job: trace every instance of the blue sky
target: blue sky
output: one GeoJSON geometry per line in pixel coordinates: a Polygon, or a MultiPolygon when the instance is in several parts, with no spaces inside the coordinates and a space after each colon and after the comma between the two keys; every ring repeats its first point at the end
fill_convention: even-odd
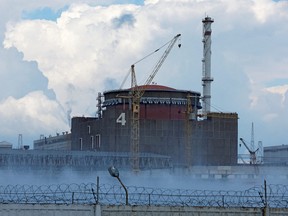
{"type": "Polygon", "coordinates": [[[60,16],[62,12],[68,9],[68,6],[64,6],[66,7],[59,9],[56,11],[51,8],[47,7],[39,8],[35,10],[29,11],[23,11],[22,15],[22,19],[28,19],[26,20],[32,19],[30,20],[37,19],[42,19],[56,21],[60,16]]]}
{"type": "MultiPolygon", "coordinates": [[[[214,79],[212,86],[212,106],[223,112],[237,112],[239,116],[239,137],[250,140],[252,122],[254,122],[255,142],[261,140],[264,146],[288,144],[287,130],[288,126],[288,60],[287,42],[288,27],[283,24],[288,22],[288,1],[257,0],[253,1],[220,0],[210,1],[153,0],[141,1],[121,1],[121,5],[114,1],[81,1],[76,0],[24,2],[11,6],[11,1],[0,2],[1,9],[0,24],[0,36],[3,45],[0,49],[0,70],[1,80],[5,80],[0,96],[0,141],[6,140],[17,146],[18,134],[23,134],[24,143],[29,145],[42,134],[47,135],[69,130],[68,113],[74,116],[92,116],[96,111],[95,95],[99,92],[116,88],[120,85],[131,63],[157,48],[177,34],[182,33],[182,46],[180,50],[173,50],[155,78],[155,82],[176,88],[194,90],[202,93],[201,79],[202,39],[202,20],[206,13],[215,20],[212,26],[212,75],[214,79]],[[123,25],[115,25],[115,20],[124,20],[125,16],[134,20],[123,25]]],[[[137,68],[139,80],[148,75],[143,72],[150,70],[157,55],[145,66],[137,68]]]]}
{"type": "MultiPolygon", "coordinates": [[[[42,19],[56,21],[60,16],[63,11],[67,10],[69,6],[67,5],[62,8],[56,10],[50,7],[46,6],[42,7],[27,11],[23,11],[22,14],[22,19],[42,19]]],[[[145,1],[141,0],[129,0],[127,1],[115,1],[115,4],[128,4],[143,5],[145,1]]],[[[99,4],[102,5],[106,5],[104,4],[99,4]]]]}

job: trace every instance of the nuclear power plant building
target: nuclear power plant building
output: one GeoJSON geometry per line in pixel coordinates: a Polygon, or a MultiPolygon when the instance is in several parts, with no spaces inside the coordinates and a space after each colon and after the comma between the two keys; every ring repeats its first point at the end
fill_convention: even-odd
{"type": "MultiPolygon", "coordinates": [[[[134,65],[131,66],[131,88],[112,90],[97,94],[98,108],[96,117],[73,117],[71,121],[71,142],[62,142],[63,147],[70,147],[66,150],[97,152],[114,157],[107,161],[119,167],[125,167],[132,166],[134,170],[152,167],[188,167],[196,165],[212,166],[237,165],[238,129],[238,113],[211,112],[211,84],[213,80],[211,76],[211,24],[215,21],[207,16],[202,20],[203,26],[203,41],[202,78],[203,94],[190,90],[180,90],[167,86],[152,84],[152,80],[181,34],[177,34],[168,44],[167,48],[144,85],[137,85],[134,65]],[[150,165],[158,160],[157,165],[150,165]]],[[[53,145],[56,138],[47,138],[34,142],[34,147],[48,149],[45,145],[53,145]]]]}
{"type": "MultiPolygon", "coordinates": [[[[197,165],[232,165],[237,163],[237,144],[238,116],[234,113],[210,113],[202,118],[199,118],[198,109],[201,109],[200,98],[200,93],[191,91],[177,90],[169,87],[157,85],[145,86],[145,92],[141,99],[140,108],[139,147],[139,153],[146,154],[154,154],[171,157],[172,161],[175,166],[197,165]],[[192,113],[187,113],[190,104],[192,108],[192,113]]],[[[131,152],[131,101],[129,98],[129,89],[125,90],[117,90],[104,92],[103,109],[98,118],[84,117],[76,117],[72,118],[72,150],[80,150],[85,151],[90,150],[108,152],[128,153],[131,152]]]]}

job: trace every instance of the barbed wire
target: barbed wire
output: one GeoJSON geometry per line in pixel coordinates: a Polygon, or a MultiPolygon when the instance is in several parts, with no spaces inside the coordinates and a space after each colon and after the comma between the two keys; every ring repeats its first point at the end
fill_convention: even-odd
{"type": "MultiPolygon", "coordinates": [[[[125,205],[125,192],[121,186],[103,184],[98,186],[93,183],[82,184],[73,184],[43,185],[39,186],[33,185],[14,185],[0,186],[0,203],[35,204],[93,204],[97,203],[105,205],[125,205]]],[[[264,187],[260,186],[255,187],[242,191],[233,191],[193,190],[155,188],[129,186],[127,187],[129,194],[129,205],[147,205],[170,206],[185,206],[236,207],[265,207],[264,187]]],[[[288,185],[268,185],[266,190],[267,198],[267,203],[270,207],[281,208],[288,208],[288,185]]]]}

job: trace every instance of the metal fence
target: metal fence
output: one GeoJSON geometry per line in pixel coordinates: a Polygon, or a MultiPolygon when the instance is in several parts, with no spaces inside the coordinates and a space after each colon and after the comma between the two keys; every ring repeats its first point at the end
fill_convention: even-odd
{"type": "MultiPolygon", "coordinates": [[[[192,206],[231,207],[264,207],[266,203],[269,207],[282,208],[288,208],[288,185],[267,185],[267,187],[262,186],[254,187],[244,191],[228,191],[198,190],[169,189],[159,188],[136,187],[132,186],[127,187],[129,194],[129,205],[147,205],[170,206],[192,206]]],[[[14,185],[0,186],[0,203],[35,204],[93,204],[98,203],[104,205],[125,205],[125,192],[121,186],[89,183],[90,184],[71,184],[49,185],[43,185],[39,186],[33,185],[14,185]]]]}

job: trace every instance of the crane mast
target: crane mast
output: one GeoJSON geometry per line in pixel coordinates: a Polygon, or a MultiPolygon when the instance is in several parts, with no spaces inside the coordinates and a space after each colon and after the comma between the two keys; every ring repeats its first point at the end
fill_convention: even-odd
{"type": "MultiPolygon", "coordinates": [[[[159,70],[175,44],[177,40],[181,35],[182,34],[177,34],[169,43],[168,41],[169,44],[165,51],[159,60],[146,81],[144,85],[140,86],[137,85],[135,70],[135,64],[131,65],[131,89],[132,105],[131,128],[131,138],[130,149],[132,156],[132,168],[135,172],[139,171],[139,148],[140,126],[140,104],[141,98],[145,92],[145,86],[150,85],[153,80],[155,76],[159,70]]],[[[182,45],[178,44],[178,48],[182,45]]],[[[158,49],[154,52],[156,52],[160,49],[158,49]]]]}
{"type": "Polygon", "coordinates": [[[185,133],[186,137],[185,144],[185,160],[187,168],[190,168],[191,162],[191,127],[190,120],[191,114],[193,111],[192,105],[191,103],[191,99],[192,97],[189,92],[187,96],[187,108],[185,114],[186,115],[185,122],[185,133]]]}
{"type": "Polygon", "coordinates": [[[240,140],[244,145],[249,152],[250,156],[250,164],[255,164],[257,163],[256,156],[256,152],[257,152],[259,148],[255,150],[256,151],[250,149],[246,143],[243,138],[240,138],[240,140]]]}

